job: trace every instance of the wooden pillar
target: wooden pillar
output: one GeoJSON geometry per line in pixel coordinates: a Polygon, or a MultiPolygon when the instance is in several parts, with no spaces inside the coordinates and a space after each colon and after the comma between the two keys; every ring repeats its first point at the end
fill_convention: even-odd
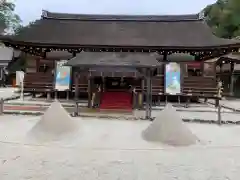
{"type": "Polygon", "coordinates": [[[36,72],[39,72],[40,62],[40,58],[37,58],[36,61],[36,72]]]}
{"type": "Polygon", "coordinates": [[[141,110],[143,108],[143,104],[145,92],[145,80],[143,77],[141,80],[141,91],[138,95],[138,106],[141,110]]]}
{"type": "Polygon", "coordinates": [[[58,99],[58,91],[56,89],[54,93],[54,98],[55,100],[58,99]]]}
{"type": "Polygon", "coordinates": [[[221,115],[221,105],[219,103],[217,112],[218,118],[218,124],[221,125],[222,124],[221,115]]]}
{"type": "Polygon", "coordinates": [[[150,95],[149,93],[150,99],[150,105],[149,110],[150,108],[149,116],[151,120],[152,108],[152,102],[153,104],[152,96],[153,98],[152,89],[152,73],[150,68],[149,72],[150,70],[150,95]]]}
{"type": "MultiPolygon", "coordinates": [[[[92,104],[92,88],[91,87],[92,83],[91,76],[88,76],[88,108],[92,108],[92,105],[95,103],[93,102],[92,104]]],[[[93,100],[94,102],[94,99],[93,100]]]]}
{"type": "Polygon", "coordinates": [[[47,92],[47,101],[50,101],[51,99],[51,92],[47,92]]]}
{"type": "Polygon", "coordinates": [[[66,100],[69,100],[69,96],[70,92],[68,89],[66,92],[66,100]]]}
{"type": "Polygon", "coordinates": [[[152,84],[151,73],[151,69],[147,69],[146,76],[147,82],[147,86],[146,101],[146,119],[151,119],[152,101],[151,103],[152,99],[152,92],[151,94],[152,90],[152,84]]]}
{"type": "MultiPolygon", "coordinates": [[[[217,79],[217,85],[218,87],[218,83],[220,80],[223,84],[222,71],[222,66],[223,66],[222,62],[220,62],[219,67],[220,68],[219,71],[219,75],[217,79]]],[[[225,87],[226,89],[225,84],[224,82],[223,91],[223,92],[227,92],[226,91],[225,87]]]]}
{"type": "MultiPolygon", "coordinates": [[[[163,90],[164,88],[163,93],[163,95],[165,95],[165,106],[166,106],[168,102],[168,98],[167,94],[165,94],[165,88],[166,90],[165,85],[166,87],[165,80],[165,75],[166,77],[165,71],[166,65],[165,63],[163,68],[164,70],[163,69],[164,73],[163,79],[164,85],[163,90]]],[[[167,60],[168,52],[164,52],[163,57],[163,62],[167,63],[168,59],[167,60]]]]}
{"type": "Polygon", "coordinates": [[[4,101],[2,97],[0,100],[0,114],[1,116],[4,112],[4,101]]]}
{"type": "Polygon", "coordinates": [[[187,98],[186,101],[185,108],[189,108],[190,100],[190,96],[188,95],[185,97],[187,98]]]}
{"type": "Polygon", "coordinates": [[[234,86],[234,79],[233,75],[234,69],[234,63],[229,64],[231,65],[230,76],[230,95],[233,96],[234,94],[233,90],[234,86]]]}
{"type": "Polygon", "coordinates": [[[136,91],[135,93],[133,89],[132,96],[132,107],[133,109],[137,108],[137,94],[136,91]]]}
{"type": "Polygon", "coordinates": [[[105,85],[106,87],[105,82],[105,76],[102,76],[102,92],[105,92],[105,85]]]}
{"type": "Polygon", "coordinates": [[[79,82],[79,78],[80,76],[78,72],[75,72],[74,77],[75,91],[75,100],[78,100],[79,92],[79,86],[78,88],[79,82]]]}
{"type": "Polygon", "coordinates": [[[215,101],[215,107],[217,108],[220,104],[220,99],[218,97],[215,101]]]}

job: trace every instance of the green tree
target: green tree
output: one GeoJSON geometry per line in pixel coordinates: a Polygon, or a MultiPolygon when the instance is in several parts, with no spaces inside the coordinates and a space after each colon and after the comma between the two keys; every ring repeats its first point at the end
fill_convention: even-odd
{"type": "Polygon", "coordinates": [[[240,36],[240,1],[238,0],[218,0],[216,3],[208,6],[204,9],[204,13],[206,20],[208,24],[213,30],[216,35],[220,37],[227,38],[233,38],[239,36],[240,36]]]}
{"type": "Polygon", "coordinates": [[[19,16],[14,12],[15,8],[15,4],[13,2],[6,0],[2,0],[2,1],[0,5],[0,33],[6,30],[6,32],[14,33],[21,25],[21,20],[19,16]]]}

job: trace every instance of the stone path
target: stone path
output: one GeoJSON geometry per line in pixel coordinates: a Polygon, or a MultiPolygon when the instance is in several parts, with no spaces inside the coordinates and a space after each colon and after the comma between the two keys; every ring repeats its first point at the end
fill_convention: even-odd
{"type": "MultiPolygon", "coordinates": [[[[42,101],[38,100],[33,100],[30,98],[26,98],[24,101],[20,100],[11,100],[5,103],[4,108],[4,113],[38,115],[43,114],[46,109],[50,106],[51,102],[42,101]]],[[[213,105],[206,104],[202,104],[198,103],[199,104],[190,104],[190,108],[185,108],[178,105],[177,109],[181,117],[185,120],[194,120],[198,121],[200,120],[205,122],[214,121],[214,122],[218,121],[217,110],[213,105]]],[[[128,120],[131,119],[135,120],[136,119],[145,119],[145,111],[141,110],[137,110],[132,113],[114,112],[104,111],[106,112],[100,112],[96,110],[92,110],[86,109],[87,104],[88,103],[84,102],[80,104],[80,115],[84,117],[93,117],[104,118],[115,119],[124,118],[128,120]]],[[[240,101],[230,101],[224,100],[220,103],[232,108],[221,108],[221,114],[222,120],[226,122],[229,121],[236,122],[240,122],[240,116],[239,112],[233,110],[237,108],[238,104],[240,107],[240,101]]],[[[62,104],[71,115],[75,110],[75,106],[73,101],[68,101],[70,102],[63,101],[62,104]]],[[[161,106],[159,107],[153,107],[152,117],[156,117],[158,112],[164,108],[161,106]]]]}
{"type": "Polygon", "coordinates": [[[48,108],[46,107],[32,106],[17,106],[9,105],[5,105],[4,107],[4,111],[44,111],[48,108]]]}
{"type": "MultiPolygon", "coordinates": [[[[238,99],[234,100],[221,100],[220,103],[222,106],[222,107],[233,110],[234,111],[239,111],[240,113],[240,100],[238,99]]],[[[208,103],[215,104],[215,101],[211,100],[208,100],[208,103]]]]}
{"type": "Polygon", "coordinates": [[[0,88],[0,99],[3,98],[3,99],[11,97],[16,95],[15,90],[17,89],[13,88],[0,88]]]}
{"type": "Polygon", "coordinates": [[[154,180],[158,179],[165,180],[239,180],[240,172],[240,126],[220,126],[205,124],[186,124],[201,141],[199,144],[188,147],[179,147],[179,148],[167,146],[160,143],[153,143],[145,141],[141,138],[141,132],[152,122],[146,121],[124,121],[74,118],[79,127],[79,131],[73,134],[59,138],[57,141],[42,141],[32,138],[28,133],[39,119],[35,117],[17,116],[0,116],[0,180],[22,180],[26,179],[39,180],[80,180],[154,180]]]}

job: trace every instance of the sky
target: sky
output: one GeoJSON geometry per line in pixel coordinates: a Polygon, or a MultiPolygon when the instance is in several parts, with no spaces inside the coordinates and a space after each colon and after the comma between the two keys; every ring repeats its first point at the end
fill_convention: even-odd
{"type": "Polygon", "coordinates": [[[192,14],[200,12],[200,11],[209,4],[213,3],[217,0],[116,0],[68,0],[34,0],[15,0],[16,6],[16,13],[20,16],[22,20],[25,25],[34,20],[40,18],[43,9],[54,12],[72,13],[83,14],[126,14],[143,15],[147,14],[156,15],[182,14],[192,14]]]}

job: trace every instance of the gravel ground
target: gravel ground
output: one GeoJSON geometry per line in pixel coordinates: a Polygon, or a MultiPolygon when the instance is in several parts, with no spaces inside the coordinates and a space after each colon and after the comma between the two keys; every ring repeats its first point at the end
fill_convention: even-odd
{"type": "Polygon", "coordinates": [[[14,88],[0,88],[0,99],[3,98],[3,99],[7,98],[18,95],[13,91],[17,90],[14,88]]]}
{"type": "Polygon", "coordinates": [[[186,180],[190,179],[197,180],[239,180],[240,172],[240,127],[227,125],[223,126],[200,124],[187,124],[188,127],[203,141],[199,144],[188,147],[176,148],[163,145],[159,143],[150,143],[141,139],[141,132],[152,122],[146,121],[132,121],[88,119],[73,118],[79,125],[79,132],[62,137],[57,141],[50,141],[40,142],[30,137],[28,133],[40,117],[10,116],[0,116],[0,180],[30,179],[39,180],[47,179],[54,180],[77,180],[81,179],[85,180],[154,180],[158,179],[171,180],[186,180]]]}

